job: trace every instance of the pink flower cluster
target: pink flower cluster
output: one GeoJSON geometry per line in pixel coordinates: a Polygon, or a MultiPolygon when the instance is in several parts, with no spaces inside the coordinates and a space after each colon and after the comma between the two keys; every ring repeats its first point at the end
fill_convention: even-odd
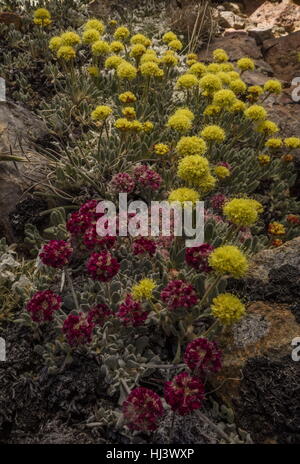
{"type": "Polygon", "coordinates": [[[70,260],[73,250],[70,244],[63,240],[52,240],[43,246],[42,250],[39,255],[40,258],[43,264],[56,268],[62,268],[68,264],[70,260]]]}
{"type": "Polygon", "coordinates": [[[133,251],[134,255],[147,255],[147,254],[152,257],[155,253],[157,248],[156,244],[153,240],[143,237],[139,237],[134,240],[132,246],[133,251]]]}
{"type": "Polygon", "coordinates": [[[210,198],[210,203],[213,209],[216,210],[220,211],[222,210],[224,205],[227,200],[226,196],[222,194],[217,194],[210,198]]]}
{"type": "Polygon", "coordinates": [[[189,343],[186,348],[184,356],[184,361],[187,366],[193,371],[194,375],[200,376],[208,374],[208,373],[217,372],[222,368],[221,359],[221,352],[218,348],[217,344],[204,338],[198,338],[189,343]]]}
{"type": "Polygon", "coordinates": [[[92,334],[94,325],[90,320],[89,322],[87,318],[82,312],[77,315],[69,314],[65,320],[63,326],[63,332],[70,346],[74,347],[79,345],[86,344],[90,343],[92,339],[92,334]]]}
{"type": "Polygon", "coordinates": [[[101,327],[103,326],[106,320],[112,313],[111,311],[106,304],[100,303],[99,303],[89,310],[88,314],[87,315],[87,319],[88,323],[100,326],[101,327]]]}
{"type": "Polygon", "coordinates": [[[135,182],[133,178],[127,173],[119,173],[115,175],[114,175],[111,181],[110,182],[110,187],[113,192],[118,193],[126,193],[128,194],[133,192],[135,188],[135,182]]]}
{"type": "Polygon", "coordinates": [[[208,259],[210,254],[214,249],[214,247],[207,243],[190,248],[186,248],[185,253],[185,259],[187,264],[197,270],[201,272],[210,272],[211,268],[208,264],[208,259]]]}
{"type": "Polygon", "coordinates": [[[198,297],[195,290],[193,286],[181,280],[171,280],[167,285],[161,292],[160,296],[163,302],[166,303],[169,310],[174,310],[178,308],[189,308],[195,305],[198,301],[198,297]]]}
{"type": "Polygon", "coordinates": [[[141,304],[133,299],[131,295],[127,294],[125,299],[123,303],[119,307],[119,311],[118,309],[117,315],[122,321],[126,326],[139,326],[143,324],[147,318],[148,312],[144,310],[141,304]]]}
{"type": "Polygon", "coordinates": [[[113,278],[118,272],[120,268],[120,265],[117,259],[112,256],[108,251],[105,250],[99,253],[92,253],[87,262],[87,270],[92,279],[97,280],[103,282],[107,282],[113,278]]]}
{"type": "Polygon", "coordinates": [[[133,173],[133,177],[137,185],[140,189],[149,189],[153,191],[159,190],[162,180],[161,176],[155,171],[151,169],[148,166],[140,164],[134,168],[133,173]]]}
{"type": "Polygon", "coordinates": [[[98,202],[97,200],[90,200],[81,206],[79,210],[71,214],[67,222],[67,229],[73,238],[82,239],[82,242],[88,250],[100,249],[109,249],[113,247],[117,238],[113,235],[101,236],[97,235],[96,224],[98,219],[102,217],[105,213],[97,213],[96,209],[98,202]]]}
{"type": "Polygon", "coordinates": [[[83,242],[87,249],[91,250],[96,248],[101,249],[105,248],[108,249],[112,248],[114,245],[117,237],[108,235],[106,236],[98,236],[96,228],[96,224],[94,224],[88,228],[85,232],[83,236],[83,242]]]}
{"type": "Polygon", "coordinates": [[[202,382],[198,379],[189,375],[188,373],[182,372],[176,376],[170,381],[165,383],[164,392],[164,396],[167,403],[171,406],[172,410],[183,416],[192,412],[197,409],[201,408],[205,393],[204,386],[202,382]]]}
{"type": "Polygon", "coordinates": [[[54,293],[50,290],[46,290],[42,291],[39,291],[35,293],[27,304],[26,309],[31,315],[33,321],[40,323],[47,321],[51,321],[53,318],[53,313],[60,309],[62,302],[62,298],[58,295],[54,293]]]}
{"type": "Polygon", "coordinates": [[[163,406],[160,397],[153,391],[144,387],[139,387],[134,389],[133,389],[122,405],[123,414],[129,428],[133,430],[137,430],[145,432],[148,431],[153,431],[157,428],[159,420],[163,414],[163,406]]]}

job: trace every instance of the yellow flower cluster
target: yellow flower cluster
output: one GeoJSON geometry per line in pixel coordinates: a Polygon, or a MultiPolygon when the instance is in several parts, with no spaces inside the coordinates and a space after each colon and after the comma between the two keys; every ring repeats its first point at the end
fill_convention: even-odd
{"type": "Polygon", "coordinates": [[[242,227],[248,227],[252,225],[257,221],[259,213],[263,212],[263,208],[261,204],[255,200],[251,199],[239,198],[235,198],[225,204],[223,208],[223,212],[227,219],[232,222],[232,223],[242,227]]]}
{"type": "Polygon", "coordinates": [[[128,103],[132,103],[136,101],[137,99],[136,97],[132,92],[128,91],[123,93],[118,96],[120,102],[124,103],[124,104],[128,103]]]}
{"type": "Polygon", "coordinates": [[[100,40],[101,35],[99,31],[95,29],[86,29],[82,34],[82,42],[87,45],[92,44],[97,41],[100,40]]]}
{"type": "Polygon", "coordinates": [[[272,158],[268,155],[264,154],[260,154],[259,156],[258,154],[258,160],[259,164],[264,165],[268,165],[270,163],[271,159],[272,158]]]}
{"type": "Polygon", "coordinates": [[[92,54],[95,56],[99,56],[106,55],[110,53],[110,46],[108,42],[102,40],[98,40],[92,44],[92,54]]]}
{"type": "Polygon", "coordinates": [[[213,96],[213,104],[218,106],[222,108],[227,108],[231,106],[235,103],[236,99],[236,95],[235,94],[232,90],[228,89],[221,89],[223,90],[216,91],[213,96]]]}
{"type": "Polygon", "coordinates": [[[142,34],[136,34],[131,37],[130,42],[133,45],[137,44],[141,44],[145,47],[147,48],[148,47],[151,45],[151,41],[149,38],[142,34]]]}
{"type": "Polygon", "coordinates": [[[163,42],[167,43],[167,44],[172,41],[175,40],[177,40],[177,35],[170,31],[166,33],[165,33],[162,38],[163,42]]]}
{"type": "Polygon", "coordinates": [[[224,141],[226,137],[225,132],[222,128],[216,125],[211,125],[204,127],[200,134],[206,141],[211,142],[215,142],[220,143],[224,141]]]}
{"type": "Polygon", "coordinates": [[[300,148],[300,138],[296,137],[291,137],[284,139],[284,145],[289,148],[297,149],[300,148]]]}
{"type": "Polygon", "coordinates": [[[247,85],[240,79],[236,79],[232,81],[231,81],[229,86],[232,91],[237,95],[245,93],[247,89],[247,85]]]}
{"type": "Polygon", "coordinates": [[[176,87],[180,89],[190,89],[198,86],[199,81],[198,80],[196,76],[192,74],[184,74],[178,78],[176,83],[176,87]]]}
{"type": "Polygon", "coordinates": [[[179,162],[177,172],[178,177],[186,181],[190,184],[195,186],[199,186],[203,177],[209,175],[209,164],[206,158],[199,155],[189,155],[182,158],[179,162]]]}
{"type": "Polygon", "coordinates": [[[86,31],[91,29],[94,30],[98,31],[100,35],[104,35],[103,34],[105,30],[105,26],[102,21],[101,21],[97,19],[93,18],[89,20],[84,24],[84,30],[86,31]]]}
{"type": "Polygon", "coordinates": [[[224,179],[230,176],[231,175],[230,170],[226,167],[221,165],[214,167],[214,171],[216,175],[219,179],[224,179]]]}
{"type": "Polygon", "coordinates": [[[88,72],[90,76],[94,77],[98,77],[100,76],[100,72],[99,68],[98,68],[95,66],[91,66],[87,68],[87,72],[88,72]]]}
{"type": "Polygon", "coordinates": [[[114,53],[119,53],[125,50],[124,44],[120,41],[112,41],[110,44],[110,51],[114,53]]]}
{"type": "Polygon", "coordinates": [[[131,107],[127,106],[122,109],[122,114],[128,119],[134,119],[136,116],[136,112],[134,107],[131,107]]]}
{"type": "Polygon", "coordinates": [[[230,59],[229,58],[226,52],[222,49],[215,49],[213,52],[213,57],[216,61],[220,63],[225,62],[226,62],[230,59]]]}
{"type": "Polygon", "coordinates": [[[208,105],[203,112],[204,116],[213,116],[218,115],[221,111],[222,110],[219,106],[215,105],[208,105]]]}
{"type": "Polygon", "coordinates": [[[57,58],[62,59],[66,61],[70,61],[76,57],[76,53],[74,48],[70,46],[62,46],[58,49],[57,54],[57,58]]]}
{"type": "Polygon", "coordinates": [[[168,145],[161,143],[157,143],[159,144],[155,144],[153,148],[155,153],[156,154],[162,156],[163,156],[169,153],[170,151],[170,149],[168,145]]]}
{"type": "Polygon", "coordinates": [[[149,300],[151,299],[153,295],[153,291],[156,286],[156,284],[154,280],[148,278],[144,278],[146,279],[143,279],[137,284],[132,287],[132,289],[131,293],[134,300],[140,301],[145,300],[149,300]]]}
{"type": "Polygon", "coordinates": [[[207,146],[205,142],[202,138],[195,136],[192,136],[188,137],[181,137],[179,141],[176,146],[176,149],[177,153],[181,156],[194,155],[203,155],[207,150],[207,146]]]}
{"type": "MultiPolygon", "coordinates": [[[[72,31],[68,31],[66,32],[61,34],[60,38],[61,40],[61,45],[74,46],[75,46],[81,43],[81,41],[80,36],[76,33],[72,31]]],[[[50,40],[49,44],[49,46],[51,42],[54,38],[50,40]]]]}
{"type": "Polygon", "coordinates": [[[44,8],[38,8],[38,9],[34,11],[33,20],[34,24],[44,27],[49,25],[52,23],[50,11],[44,8]]]}
{"type": "Polygon", "coordinates": [[[271,138],[267,140],[265,144],[266,147],[274,149],[278,149],[278,148],[282,147],[283,144],[282,139],[278,138],[271,138]]]}
{"type": "Polygon", "coordinates": [[[146,51],[146,47],[142,44],[138,43],[134,45],[131,48],[130,52],[130,56],[137,59],[140,58],[146,51]]]}
{"type": "Polygon", "coordinates": [[[177,39],[173,40],[169,42],[168,41],[168,46],[172,49],[178,51],[180,51],[183,47],[183,45],[181,41],[177,39]]]}
{"type": "Polygon", "coordinates": [[[192,122],[194,118],[193,114],[190,110],[186,109],[177,109],[174,114],[170,116],[167,122],[167,127],[169,127],[180,132],[185,132],[191,129],[192,127],[192,122]]]}
{"type": "Polygon", "coordinates": [[[237,67],[243,71],[249,70],[253,71],[255,68],[255,64],[253,60],[249,58],[240,58],[237,63],[237,67]]]}
{"type": "Polygon", "coordinates": [[[134,66],[130,63],[123,60],[119,65],[117,68],[117,76],[121,79],[126,79],[131,80],[136,78],[137,74],[137,70],[135,66],[134,66]]]}
{"type": "Polygon", "coordinates": [[[270,223],[268,227],[268,232],[273,235],[284,235],[286,232],[285,226],[282,224],[278,222],[274,221],[275,222],[270,223]]]}
{"type": "Polygon", "coordinates": [[[266,120],[259,123],[256,129],[258,132],[263,133],[266,135],[271,135],[277,133],[279,130],[278,126],[273,122],[268,120],[266,120]]]}
{"type": "Polygon", "coordinates": [[[267,115],[267,113],[263,106],[257,105],[253,105],[249,107],[244,111],[244,113],[245,117],[254,121],[260,121],[266,119],[267,115]]]}
{"type": "Polygon", "coordinates": [[[137,120],[132,120],[132,121],[126,118],[120,118],[116,120],[114,125],[118,130],[122,131],[126,131],[141,132],[145,130],[143,123],[137,120]]]}
{"type": "Polygon", "coordinates": [[[171,203],[172,202],[179,202],[184,205],[186,201],[187,202],[190,202],[194,204],[201,199],[198,192],[192,189],[183,187],[184,188],[179,188],[175,190],[171,191],[168,197],[168,201],[171,203]]]}
{"type": "Polygon", "coordinates": [[[169,50],[168,49],[158,61],[163,64],[167,66],[167,67],[172,66],[176,66],[178,63],[178,58],[174,53],[173,51],[169,50]]]}
{"type": "Polygon", "coordinates": [[[143,76],[156,77],[161,77],[164,75],[164,71],[161,69],[159,67],[156,62],[150,61],[148,62],[142,63],[140,67],[140,71],[143,76]]]}
{"type": "Polygon", "coordinates": [[[198,62],[196,63],[195,63],[190,67],[188,72],[195,75],[199,78],[203,76],[206,73],[207,69],[205,65],[205,64],[198,62]]]}
{"type": "Polygon", "coordinates": [[[217,319],[224,325],[228,325],[232,324],[236,322],[244,316],[246,311],[244,305],[238,297],[229,293],[225,293],[219,295],[213,299],[211,307],[212,312],[213,316],[217,319]]]}
{"type": "Polygon", "coordinates": [[[128,28],[124,26],[121,26],[117,28],[114,33],[114,38],[117,40],[125,40],[130,36],[130,32],[128,28]]]}
{"type": "Polygon", "coordinates": [[[282,91],[282,86],[279,80],[268,80],[264,85],[264,91],[268,93],[280,94],[282,91]]]}
{"type": "Polygon", "coordinates": [[[117,69],[119,65],[123,63],[125,61],[121,57],[116,55],[112,55],[106,59],[104,64],[105,68],[110,69],[117,69]]]}
{"type": "Polygon", "coordinates": [[[219,77],[218,77],[213,74],[209,73],[205,75],[199,80],[199,85],[201,89],[209,94],[209,95],[221,89],[222,87],[222,83],[219,77]]]}
{"type": "Polygon", "coordinates": [[[213,250],[208,259],[209,265],[218,273],[222,275],[228,274],[235,278],[240,278],[244,276],[248,270],[248,261],[246,257],[236,246],[230,245],[224,245],[213,250]]]}
{"type": "Polygon", "coordinates": [[[92,120],[97,121],[102,121],[112,114],[112,110],[109,106],[103,105],[99,105],[101,106],[98,106],[92,111],[91,116],[92,120]]]}

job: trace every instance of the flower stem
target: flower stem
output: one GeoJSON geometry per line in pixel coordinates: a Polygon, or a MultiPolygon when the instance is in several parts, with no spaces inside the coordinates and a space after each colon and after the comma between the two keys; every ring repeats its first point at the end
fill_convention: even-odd
{"type": "Polygon", "coordinates": [[[74,288],[71,276],[68,269],[66,267],[65,269],[65,273],[68,283],[70,290],[72,294],[73,300],[77,311],[79,312],[80,309],[78,299],[76,294],[74,288]]]}

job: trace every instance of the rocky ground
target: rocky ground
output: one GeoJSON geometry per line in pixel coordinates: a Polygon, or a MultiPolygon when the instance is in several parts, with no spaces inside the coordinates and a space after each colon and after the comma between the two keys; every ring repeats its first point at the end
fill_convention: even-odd
{"type": "MultiPolygon", "coordinates": [[[[291,341],[300,335],[300,238],[296,238],[277,249],[263,251],[253,257],[251,272],[246,280],[231,285],[246,296],[249,302],[248,315],[235,328],[225,356],[225,368],[216,380],[216,399],[220,399],[229,409],[234,411],[237,427],[248,432],[255,443],[300,443],[300,363],[291,359],[291,341]]],[[[85,370],[67,370],[58,377],[51,377],[47,372],[40,372],[29,338],[8,326],[8,349],[14,346],[13,339],[21,340],[11,361],[6,364],[8,375],[0,393],[0,409],[5,408],[6,416],[1,426],[0,442],[57,443],[129,442],[125,436],[115,436],[108,428],[81,424],[81,410],[86,409],[97,424],[97,411],[93,410],[93,398],[101,393],[93,359],[85,359],[85,370]],[[38,383],[32,384],[28,374],[32,371],[38,378],[38,383]]],[[[272,119],[280,126],[286,136],[300,136],[300,1],[284,0],[280,2],[257,0],[244,0],[239,2],[215,2],[214,12],[218,28],[216,35],[209,43],[199,44],[199,57],[208,60],[212,49],[225,48],[232,61],[247,56],[255,60],[256,71],[244,73],[246,84],[261,85],[272,75],[283,82],[284,92],[276,102],[271,96],[265,102],[272,119]]],[[[47,175],[47,167],[36,147],[45,144],[49,135],[42,121],[32,111],[12,100],[8,91],[7,102],[0,102],[0,154],[8,158],[0,160],[0,233],[12,242],[22,238],[24,223],[29,222],[37,224],[42,220],[37,214],[45,208],[43,200],[32,199],[31,192],[38,189],[47,175]],[[26,163],[10,158],[12,146],[15,155],[23,159],[26,147],[26,163]]],[[[17,28],[21,28],[21,20],[17,15],[9,17],[0,12],[0,22],[13,22],[17,28]]],[[[298,182],[294,194],[300,198],[300,155],[298,159],[298,182]]],[[[208,442],[216,441],[214,431],[201,431],[209,435],[208,442]]],[[[93,2],[92,8],[96,11],[100,4],[93,2]]],[[[163,430],[156,440],[163,440],[163,430]]]]}

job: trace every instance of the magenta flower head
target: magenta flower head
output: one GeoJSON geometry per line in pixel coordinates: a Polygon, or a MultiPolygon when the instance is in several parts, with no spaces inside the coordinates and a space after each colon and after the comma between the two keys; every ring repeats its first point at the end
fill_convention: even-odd
{"type": "Polygon", "coordinates": [[[164,397],[167,403],[171,406],[172,410],[183,416],[188,414],[202,407],[202,402],[205,395],[204,386],[202,382],[198,379],[189,375],[188,373],[182,372],[176,376],[170,381],[165,383],[164,392],[164,397]]]}
{"type": "Polygon", "coordinates": [[[67,242],[63,240],[52,240],[43,246],[42,250],[39,255],[40,258],[43,264],[56,268],[62,268],[68,264],[69,264],[70,259],[73,252],[71,245],[67,242]]]}
{"type": "Polygon", "coordinates": [[[137,185],[140,189],[147,189],[147,188],[153,191],[159,190],[162,180],[161,176],[155,171],[151,169],[148,166],[140,164],[134,168],[133,175],[135,181],[137,185]]]}
{"type": "Polygon", "coordinates": [[[91,324],[93,324],[102,327],[107,319],[112,313],[111,311],[106,304],[100,303],[99,303],[89,310],[88,314],[87,315],[87,321],[91,324]]]}
{"type": "Polygon", "coordinates": [[[157,248],[156,244],[153,240],[143,237],[139,237],[141,238],[136,238],[133,242],[132,246],[134,255],[149,255],[152,257],[155,253],[157,248]]]}
{"type": "Polygon", "coordinates": [[[224,205],[227,200],[226,196],[222,194],[217,194],[210,198],[210,203],[213,209],[216,210],[220,211],[222,210],[224,205]]]}
{"type": "Polygon", "coordinates": [[[221,352],[218,348],[217,344],[204,338],[198,338],[189,343],[186,348],[184,356],[184,361],[187,366],[192,370],[195,375],[203,375],[214,372],[218,372],[222,368],[221,359],[221,352]]]}
{"type": "Polygon", "coordinates": [[[127,173],[119,173],[115,175],[111,179],[110,183],[110,187],[113,192],[118,193],[132,193],[135,188],[135,182],[133,178],[127,173]]]}
{"type": "Polygon", "coordinates": [[[65,320],[63,326],[63,332],[70,346],[77,346],[90,343],[92,339],[92,333],[94,326],[91,322],[87,320],[86,316],[82,313],[77,314],[79,315],[69,314],[65,320]]]}
{"type": "Polygon", "coordinates": [[[84,214],[90,215],[91,219],[96,220],[104,214],[100,213],[97,213],[96,211],[97,205],[99,202],[98,200],[94,199],[92,200],[90,200],[83,204],[79,209],[79,213],[84,214]]]}
{"type": "Polygon", "coordinates": [[[97,213],[96,209],[98,202],[97,200],[90,200],[85,203],[80,207],[78,211],[72,213],[68,219],[66,227],[69,233],[73,235],[79,235],[83,233],[91,226],[96,223],[97,219],[98,219],[104,215],[104,213],[97,213]]]}
{"type": "Polygon", "coordinates": [[[131,391],[129,395],[122,405],[123,414],[128,426],[131,430],[137,430],[145,432],[148,431],[153,431],[157,429],[159,420],[163,414],[163,406],[160,397],[153,391],[144,387],[138,387],[131,391]]]}
{"type": "Polygon", "coordinates": [[[130,294],[127,294],[125,299],[123,303],[119,307],[119,311],[118,309],[117,315],[122,321],[126,326],[139,326],[143,324],[147,318],[148,312],[144,310],[140,302],[134,300],[130,294]]]}
{"type": "Polygon", "coordinates": [[[171,280],[167,285],[161,292],[160,296],[162,300],[167,306],[169,310],[174,310],[178,308],[189,308],[195,305],[198,301],[198,297],[195,290],[193,286],[181,280],[171,280]]]}
{"type": "Polygon", "coordinates": [[[86,231],[91,225],[92,221],[92,219],[91,215],[87,214],[81,213],[77,211],[71,214],[67,222],[66,227],[68,232],[73,235],[80,235],[86,231]]]}
{"type": "Polygon", "coordinates": [[[115,243],[116,239],[116,237],[107,235],[108,236],[101,236],[97,234],[96,225],[97,224],[92,224],[85,232],[83,238],[83,242],[87,249],[91,250],[96,248],[99,249],[108,249],[112,248],[115,243]]]}
{"type": "Polygon", "coordinates": [[[112,256],[108,251],[105,250],[99,253],[93,253],[88,260],[87,265],[87,270],[92,279],[97,280],[103,282],[107,282],[111,280],[118,272],[120,268],[120,265],[117,259],[112,256]]]}
{"type": "Polygon", "coordinates": [[[188,265],[201,272],[209,272],[213,269],[208,265],[208,258],[210,254],[214,249],[214,247],[207,243],[202,244],[202,245],[189,248],[186,248],[185,253],[185,260],[188,265]]]}
{"type": "Polygon", "coordinates": [[[54,293],[50,290],[45,290],[43,291],[39,291],[34,294],[26,306],[27,311],[31,314],[32,320],[39,323],[53,320],[53,313],[60,309],[62,302],[62,298],[58,295],[54,293]]]}

